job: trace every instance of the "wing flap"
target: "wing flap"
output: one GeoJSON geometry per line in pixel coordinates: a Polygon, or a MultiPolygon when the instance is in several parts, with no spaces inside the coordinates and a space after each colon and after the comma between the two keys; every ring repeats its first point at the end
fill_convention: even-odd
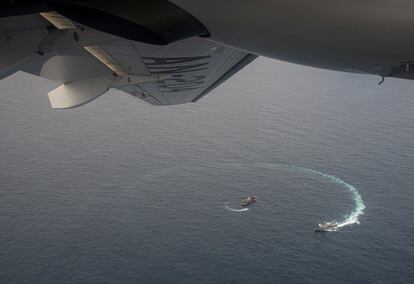
{"type": "Polygon", "coordinates": [[[96,45],[94,46],[87,46],[83,48],[86,50],[116,74],[120,76],[124,76],[128,74],[128,72],[119,62],[114,59],[104,50],[100,47],[96,45]]]}
{"type": "Polygon", "coordinates": [[[57,11],[51,11],[47,12],[43,12],[39,13],[40,15],[52,24],[58,29],[76,29],[76,27],[74,23],[72,21],[56,12],[57,11]]]}

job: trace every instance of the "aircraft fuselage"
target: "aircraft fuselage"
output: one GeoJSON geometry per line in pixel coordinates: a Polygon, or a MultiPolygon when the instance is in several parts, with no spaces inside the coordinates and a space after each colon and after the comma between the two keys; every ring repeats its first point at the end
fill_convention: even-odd
{"type": "Polygon", "coordinates": [[[191,14],[204,24],[211,35],[212,40],[260,55],[295,63],[335,70],[362,73],[379,74],[385,76],[392,75],[396,77],[414,78],[414,74],[410,65],[414,62],[414,2],[410,0],[351,0],[347,1],[339,0],[262,0],[258,1],[242,0],[170,0],[191,14]]]}

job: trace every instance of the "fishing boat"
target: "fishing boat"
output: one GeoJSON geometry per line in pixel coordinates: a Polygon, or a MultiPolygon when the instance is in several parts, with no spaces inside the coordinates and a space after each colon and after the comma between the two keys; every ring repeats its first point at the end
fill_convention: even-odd
{"type": "Polygon", "coordinates": [[[256,196],[249,196],[247,197],[242,199],[241,204],[244,208],[245,207],[255,202],[256,202],[256,196]]]}

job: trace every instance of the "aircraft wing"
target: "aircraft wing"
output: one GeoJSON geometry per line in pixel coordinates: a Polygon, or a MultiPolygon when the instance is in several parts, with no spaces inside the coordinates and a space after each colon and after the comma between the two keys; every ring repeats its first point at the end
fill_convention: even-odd
{"type": "Polygon", "coordinates": [[[202,37],[192,37],[175,41],[167,45],[146,43],[123,38],[87,27],[65,17],[54,11],[0,18],[0,79],[20,70],[55,81],[62,85],[48,93],[53,108],[71,108],[85,104],[105,93],[111,88],[115,88],[154,105],[173,105],[197,101],[217,86],[229,78],[257,57],[252,54],[219,44],[202,37]]]}
{"type": "Polygon", "coordinates": [[[160,105],[171,105],[197,101],[216,87],[241,69],[257,57],[255,56],[232,48],[219,45],[202,38],[192,38],[173,43],[168,46],[159,46],[155,47],[147,44],[129,41],[125,41],[119,45],[104,45],[103,48],[119,62],[128,66],[128,68],[145,70],[149,74],[159,74],[165,76],[160,80],[118,87],[119,89],[146,101],[153,104],[160,105]],[[134,65],[128,65],[128,62],[132,62],[135,59],[134,65]]]}

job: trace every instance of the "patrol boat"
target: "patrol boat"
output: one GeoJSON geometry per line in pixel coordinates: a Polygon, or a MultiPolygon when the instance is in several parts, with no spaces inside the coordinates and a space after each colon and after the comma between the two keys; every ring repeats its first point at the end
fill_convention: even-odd
{"type": "Polygon", "coordinates": [[[255,202],[256,202],[256,196],[249,196],[247,197],[242,199],[241,204],[244,208],[245,207],[255,202]]]}
{"type": "Polygon", "coordinates": [[[325,222],[320,224],[319,223],[319,228],[315,230],[315,232],[319,232],[334,231],[337,229],[338,225],[338,223],[336,222],[325,222]]]}

